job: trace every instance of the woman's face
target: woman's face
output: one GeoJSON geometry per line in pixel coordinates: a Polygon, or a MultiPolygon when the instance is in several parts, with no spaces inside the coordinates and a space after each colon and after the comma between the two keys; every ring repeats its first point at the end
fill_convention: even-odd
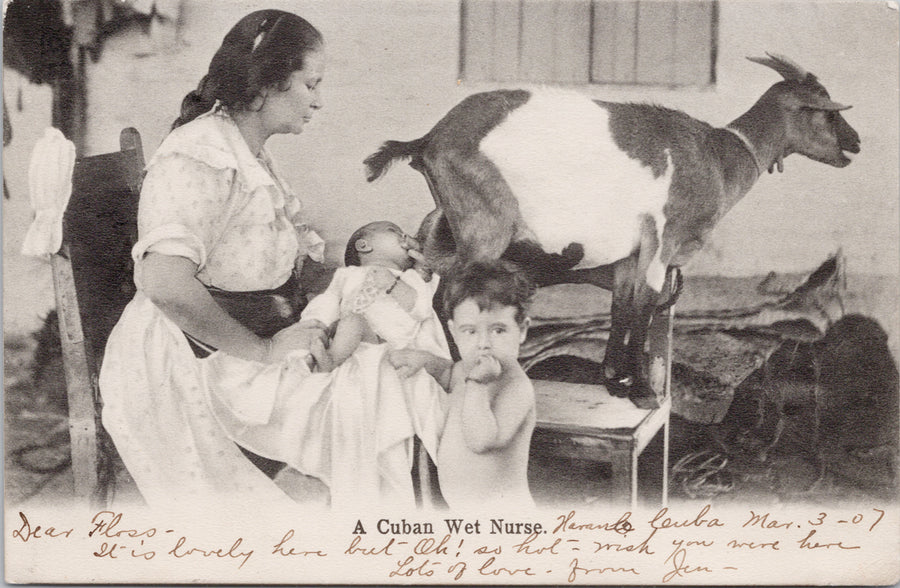
{"type": "Polygon", "coordinates": [[[322,107],[322,103],[319,91],[319,85],[323,77],[325,65],[325,56],[322,50],[307,52],[304,59],[304,68],[293,72],[289,78],[289,88],[283,91],[273,88],[269,90],[260,113],[267,134],[287,133],[300,134],[304,126],[311,118],[314,111],[322,107]]]}

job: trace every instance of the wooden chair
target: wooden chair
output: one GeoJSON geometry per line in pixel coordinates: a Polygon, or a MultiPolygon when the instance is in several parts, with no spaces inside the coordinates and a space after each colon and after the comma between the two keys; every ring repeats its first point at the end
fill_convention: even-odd
{"type": "Polygon", "coordinates": [[[71,197],[63,218],[63,242],[60,251],[51,258],[67,390],[72,461],[76,496],[90,501],[93,506],[102,506],[108,503],[115,489],[116,452],[100,421],[101,405],[98,383],[100,364],[108,336],[134,292],[130,251],[137,238],[137,206],[144,165],[144,157],[139,133],[134,128],[125,128],[120,135],[121,151],[76,159],[73,173],[71,197]]]}
{"type": "Polygon", "coordinates": [[[640,409],[626,398],[612,397],[604,386],[567,383],[543,380],[533,380],[536,397],[537,420],[531,451],[549,455],[611,464],[612,476],[610,503],[629,501],[632,511],[638,504],[638,459],[657,434],[662,434],[661,466],[662,470],[661,491],[661,504],[665,507],[668,497],[669,419],[671,411],[671,367],[674,312],[671,306],[653,316],[648,335],[648,348],[651,384],[657,393],[660,407],[653,409],[640,409]]]}

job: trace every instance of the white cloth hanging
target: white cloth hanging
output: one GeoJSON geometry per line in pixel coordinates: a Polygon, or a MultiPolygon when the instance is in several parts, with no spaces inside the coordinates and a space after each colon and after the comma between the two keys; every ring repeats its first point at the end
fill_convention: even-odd
{"type": "Polygon", "coordinates": [[[25,255],[43,257],[48,257],[58,251],[62,244],[62,219],[72,191],[72,177],[75,160],[75,146],[56,128],[48,127],[33,148],[28,171],[29,196],[35,217],[26,234],[21,251],[25,255]]]}

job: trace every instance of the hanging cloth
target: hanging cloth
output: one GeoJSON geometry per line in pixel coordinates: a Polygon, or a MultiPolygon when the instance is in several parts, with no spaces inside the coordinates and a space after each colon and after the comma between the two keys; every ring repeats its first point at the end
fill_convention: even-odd
{"type": "Polygon", "coordinates": [[[62,219],[72,191],[72,177],[75,160],[75,146],[58,129],[50,127],[45,130],[44,134],[37,142],[32,152],[28,173],[29,196],[35,217],[26,234],[21,251],[23,255],[47,257],[57,252],[62,244],[62,219]]]}

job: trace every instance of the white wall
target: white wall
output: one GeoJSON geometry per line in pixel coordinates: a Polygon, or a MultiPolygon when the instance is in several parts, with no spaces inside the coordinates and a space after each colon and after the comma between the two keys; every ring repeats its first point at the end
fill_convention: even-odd
{"type": "MultiPolygon", "coordinates": [[[[143,134],[148,153],[157,145],[178,108],[181,97],[196,84],[225,31],[246,11],[265,6],[283,7],[303,15],[325,33],[329,63],[323,88],[326,105],[301,137],[274,137],[272,146],[326,238],[340,245],[354,227],[374,218],[389,216],[411,231],[432,206],[423,178],[403,165],[372,186],[364,182],[361,161],[385,139],[411,139],[422,135],[451,107],[467,94],[493,86],[458,83],[458,3],[450,0],[374,0],[231,2],[187,0],[182,33],[185,45],[145,56],[150,40],[137,32],[108,41],[102,61],[91,68],[89,146],[95,152],[113,149],[119,127],[134,123],[143,134]]],[[[746,110],[779,75],[743,58],[768,51],[785,54],[817,74],[837,101],[855,105],[845,116],[861,135],[863,151],[849,168],[838,170],[795,156],[786,161],[784,175],[766,176],[717,229],[709,246],[686,268],[693,273],[736,275],[808,269],[836,248],[843,247],[852,271],[896,273],[900,264],[898,249],[898,12],[883,2],[750,2],[723,0],[720,7],[718,82],[714,89],[683,90],[589,87],[584,90],[600,98],[653,101],[678,108],[720,126],[746,110]]]]}
{"type": "MultiPolygon", "coordinates": [[[[99,63],[89,65],[89,126],[87,155],[117,149],[118,133],[123,126],[136,126],[142,134],[148,157],[165,135],[185,93],[195,86],[226,31],[242,15],[260,7],[282,7],[306,17],[325,34],[329,62],[323,87],[325,105],[301,136],[275,136],[269,144],[325,237],[335,245],[330,252],[335,259],[351,230],[369,220],[388,217],[412,232],[433,204],[421,175],[401,164],[375,185],[365,183],[361,161],[385,139],[413,139],[425,133],[449,108],[470,93],[495,87],[458,81],[459,3],[455,0],[186,0],[178,44],[131,29],[107,40],[99,63]]],[[[786,160],[784,174],[767,175],[716,229],[708,246],[686,269],[693,274],[741,275],[811,269],[835,249],[842,246],[852,271],[897,275],[900,264],[900,214],[898,210],[898,168],[900,113],[897,4],[877,1],[758,2],[720,0],[717,86],[700,90],[639,89],[595,86],[583,89],[591,95],[616,100],[646,100],[681,109],[714,125],[723,125],[747,109],[779,76],[773,71],[744,59],[767,51],[785,54],[818,75],[837,101],[855,105],[845,116],[862,137],[862,153],[845,169],[832,168],[795,155],[786,160]]],[[[21,198],[25,169],[6,169],[21,198]]]]}

